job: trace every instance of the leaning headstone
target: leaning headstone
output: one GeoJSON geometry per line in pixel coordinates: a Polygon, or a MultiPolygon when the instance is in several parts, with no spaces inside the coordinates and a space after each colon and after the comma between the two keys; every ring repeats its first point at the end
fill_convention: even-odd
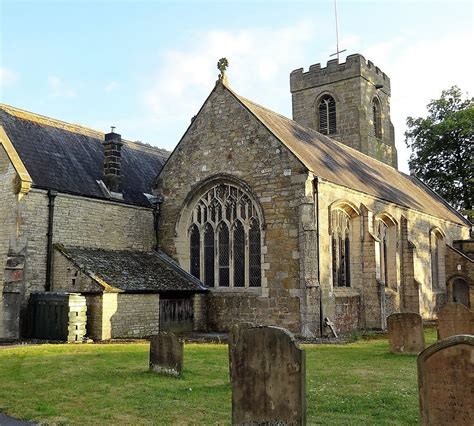
{"type": "Polygon", "coordinates": [[[457,335],[439,341],[422,352],[417,358],[420,413],[421,425],[474,425],[474,417],[473,389],[474,383],[474,336],[464,335],[457,335]]]}
{"type": "Polygon", "coordinates": [[[394,353],[400,353],[417,354],[424,350],[425,346],[422,319],[419,314],[407,312],[408,313],[394,313],[387,317],[387,324],[390,350],[394,353]]]}
{"type": "Polygon", "coordinates": [[[150,337],[150,356],[149,365],[151,371],[167,375],[178,376],[181,374],[183,366],[183,342],[178,340],[178,338],[172,333],[160,332],[159,334],[150,337]]]}
{"type": "Polygon", "coordinates": [[[284,329],[276,327],[250,327],[246,324],[240,327],[235,327],[229,337],[229,348],[232,394],[232,425],[264,424],[269,425],[300,425],[305,424],[306,409],[305,386],[305,352],[298,347],[292,334],[284,329]]]}
{"type": "Polygon", "coordinates": [[[441,311],[438,316],[438,338],[441,339],[456,335],[465,334],[474,335],[474,311],[472,311],[464,305],[457,303],[448,303],[441,311]]]}

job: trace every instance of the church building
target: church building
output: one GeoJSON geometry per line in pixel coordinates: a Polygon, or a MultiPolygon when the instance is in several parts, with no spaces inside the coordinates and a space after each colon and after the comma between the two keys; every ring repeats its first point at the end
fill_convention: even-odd
{"type": "Polygon", "coordinates": [[[474,268],[471,223],[417,178],[398,171],[393,126],[390,119],[390,78],[359,54],[348,56],[344,64],[331,59],[326,66],[312,65],[306,73],[300,68],[290,74],[293,120],[262,107],[232,91],[222,67],[218,81],[172,153],[135,142],[125,141],[115,131],[105,134],[3,105],[0,109],[0,238],[0,338],[18,338],[31,291],[73,291],[87,296],[88,334],[98,340],[116,337],[143,337],[161,330],[192,330],[225,331],[238,322],[282,326],[305,338],[364,329],[385,329],[388,314],[403,311],[418,312],[426,319],[436,318],[439,308],[452,301],[474,307],[474,268]]]}

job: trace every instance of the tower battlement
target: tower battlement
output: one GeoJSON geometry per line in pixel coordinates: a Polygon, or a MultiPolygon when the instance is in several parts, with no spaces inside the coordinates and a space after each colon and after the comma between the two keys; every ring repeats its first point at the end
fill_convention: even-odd
{"type": "Polygon", "coordinates": [[[360,54],[353,54],[346,57],[346,62],[340,63],[335,59],[328,61],[326,67],[321,67],[320,63],[312,65],[306,73],[302,67],[291,72],[290,77],[290,89],[292,93],[314,87],[330,84],[334,82],[356,77],[361,77],[375,85],[383,85],[383,91],[390,96],[390,78],[369,60],[368,61],[360,54]]]}

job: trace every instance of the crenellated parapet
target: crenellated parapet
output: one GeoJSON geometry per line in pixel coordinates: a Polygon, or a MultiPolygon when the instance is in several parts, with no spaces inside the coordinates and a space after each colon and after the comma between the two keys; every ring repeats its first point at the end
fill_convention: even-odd
{"type": "Polygon", "coordinates": [[[329,60],[324,68],[320,63],[312,65],[306,73],[302,67],[291,72],[290,77],[290,89],[292,93],[314,87],[330,84],[334,82],[357,77],[361,77],[375,85],[383,85],[382,90],[390,97],[390,78],[369,60],[368,61],[360,54],[353,54],[346,57],[346,62],[338,63],[338,59],[329,60]]]}

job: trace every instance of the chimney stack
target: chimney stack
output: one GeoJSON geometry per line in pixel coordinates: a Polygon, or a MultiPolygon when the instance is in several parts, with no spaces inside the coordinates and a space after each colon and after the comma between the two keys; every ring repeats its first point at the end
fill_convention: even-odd
{"type": "Polygon", "coordinates": [[[105,134],[105,138],[103,143],[104,151],[104,161],[103,180],[109,191],[117,193],[122,193],[121,182],[121,149],[123,144],[121,140],[121,135],[114,132],[114,128],[113,126],[110,133],[105,134]]]}

